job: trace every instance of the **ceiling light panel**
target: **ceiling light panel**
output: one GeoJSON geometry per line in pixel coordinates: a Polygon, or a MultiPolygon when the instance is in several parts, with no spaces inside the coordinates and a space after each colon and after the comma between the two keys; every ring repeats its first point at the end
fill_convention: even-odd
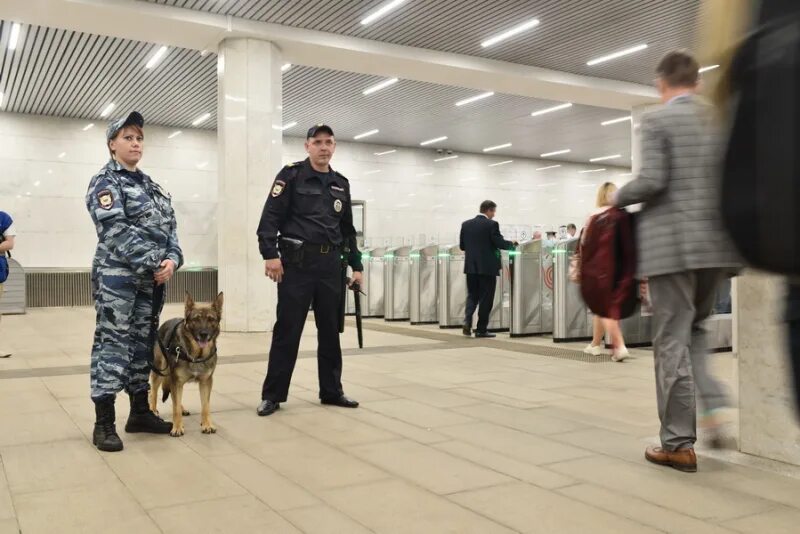
{"type": "Polygon", "coordinates": [[[558,105],[532,112],[531,115],[533,117],[570,108],[574,104],[570,103],[566,103],[558,105]]]}
{"type": "Polygon", "coordinates": [[[531,19],[508,30],[496,36],[492,37],[481,43],[481,46],[485,48],[506,40],[535,27],[541,22],[537,19],[531,19]]]}
{"type": "Polygon", "coordinates": [[[434,138],[424,141],[420,143],[420,146],[425,146],[443,141],[448,139],[448,137],[446,136],[442,136],[440,137],[434,138]]]}
{"type": "Polygon", "coordinates": [[[587,64],[588,66],[592,66],[616,59],[625,56],[641,51],[647,48],[649,46],[646,44],[641,44],[616,52],[588,61],[587,64]]]}
{"type": "Polygon", "coordinates": [[[513,143],[506,143],[504,144],[498,145],[490,147],[485,148],[484,147],[483,152],[490,152],[501,149],[511,147],[513,143]]]}
{"type": "Polygon", "coordinates": [[[394,0],[386,3],[360,21],[360,25],[368,25],[384,16],[390,12],[394,10],[407,0],[394,0]]]}
{"type": "Polygon", "coordinates": [[[369,95],[388,87],[398,82],[398,78],[392,78],[387,80],[386,80],[368,88],[363,91],[364,96],[369,95]]]}
{"type": "Polygon", "coordinates": [[[357,140],[371,136],[376,134],[379,133],[379,129],[374,129],[354,136],[354,139],[357,140]]]}
{"type": "Polygon", "coordinates": [[[456,106],[461,106],[475,102],[492,96],[496,93],[492,92],[487,92],[465,99],[461,100],[455,103],[456,106]]]}
{"type": "Polygon", "coordinates": [[[564,150],[560,150],[541,154],[540,157],[544,157],[542,158],[558,155],[566,154],[571,152],[571,149],[562,149],[564,150]]]}

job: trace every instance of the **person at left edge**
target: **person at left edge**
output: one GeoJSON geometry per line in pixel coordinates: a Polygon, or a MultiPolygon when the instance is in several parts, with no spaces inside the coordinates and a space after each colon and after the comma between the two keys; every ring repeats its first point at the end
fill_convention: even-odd
{"type": "Polygon", "coordinates": [[[142,155],[144,140],[142,115],[135,111],[109,124],[105,139],[112,158],[90,182],[85,202],[97,230],[98,243],[93,263],[92,276],[97,320],[91,358],[91,397],[95,405],[96,419],[92,442],[102,451],[122,451],[123,444],[116,431],[114,402],[118,392],[124,390],[130,395],[130,413],[125,428],[126,432],[145,432],[168,435],[172,426],[150,411],[148,401],[150,361],[152,355],[151,334],[153,314],[160,314],[161,303],[153,304],[154,286],[166,283],[183,262],[183,255],[178,243],[175,216],[169,195],[138,168],[142,155]]]}
{"type": "Polygon", "coordinates": [[[265,274],[278,284],[277,320],[274,326],[267,373],[262,390],[262,400],[257,410],[258,416],[272,415],[287,399],[291,378],[295,365],[301,336],[309,309],[312,304],[318,333],[318,363],[319,397],[322,403],[351,408],[357,407],[358,403],[344,395],[341,382],[342,366],[338,316],[342,298],[343,254],[347,250],[347,262],[353,269],[353,283],[360,283],[363,269],[357,245],[348,180],[329,166],[336,147],[333,131],[329,126],[320,124],[309,129],[305,144],[308,156],[306,160],[285,166],[277,175],[265,204],[257,233],[260,251],[265,261],[265,274]]]}

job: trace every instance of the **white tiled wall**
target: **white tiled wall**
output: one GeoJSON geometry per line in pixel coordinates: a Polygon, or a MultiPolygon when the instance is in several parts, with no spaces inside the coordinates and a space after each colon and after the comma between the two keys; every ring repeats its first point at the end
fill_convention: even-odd
{"type": "MultiPolygon", "coordinates": [[[[463,154],[456,159],[434,163],[435,150],[398,148],[396,153],[377,157],[373,153],[395,148],[340,141],[332,165],[350,179],[354,198],[367,201],[367,237],[376,242],[426,239],[447,242],[454,240],[461,222],[475,214],[481,201],[488,198],[498,203],[498,219],[502,225],[556,225],[574,222],[580,226],[592,208],[597,185],[609,179],[620,184],[630,179],[625,170],[610,167],[608,172],[578,174],[579,169],[597,168],[563,164],[561,168],[544,171],[534,170],[554,162],[517,159],[511,164],[491,168],[488,164],[514,158],[463,154]]],[[[16,258],[28,268],[88,268],[97,242],[95,232],[83,200],[90,179],[108,159],[104,141],[105,122],[83,132],[89,121],[0,113],[0,209],[9,212],[16,222],[18,232],[16,258]]],[[[217,239],[215,216],[217,189],[216,132],[189,129],[173,139],[166,138],[174,129],[147,127],[142,169],[171,192],[178,217],[179,237],[189,266],[215,266],[217,239]]],[[[284,139],[284,161],[293,161],[305,158],[301,138],[284,139]]],[[[265,169],[265,196],[277,169],[265,169]]]]}

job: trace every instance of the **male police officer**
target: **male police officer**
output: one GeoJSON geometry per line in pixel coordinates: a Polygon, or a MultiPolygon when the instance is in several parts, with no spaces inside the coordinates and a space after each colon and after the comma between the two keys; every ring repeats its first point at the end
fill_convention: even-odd
{"type": "Polygon", "coordinates": [[[136,111],[109,124],[105,139],[112,158],[91,181],[86,196],[86,205],[95,225],[98,239],[92,274],[97,321],[91,357],[91,397],[95,404],[96,420],[92,442],[102,451],[120,451],[124,446],[115,429],[115,395],[124,389],[130,394],[131,409],[125,428],[126,432],[142,432],[168,434],[172,426],[150,411],[148,400],[148,381],[153,348],[152,329],[155,314],[160,314],[162,302],[153,296],[182,264],[183,256],[177,239],[175,214],[168,194],[139,169],[144,143],[144,118],[136,111]]]}
{"type": "Polygon", "coordinates": [[[305,145],[309,157],[304,161],[287,165],[278,173],[266,202],[257,232],[260,251],[265,261],[265,274],[278,284],[277,320],[274,326],[267,373],[262,390],[262,401],[258,407],[258,416],[273,414],[287,398],[291,378],[296,361],[300,339],[309,308],[312,303],[318,334],[318,360],[319,396],[322,403],[351,408],[357,407],[358,403],[344,395],[341,383],[342,360],[338,316],[342,295],[342,255],[346,254],[347,262],[353,269],[353,283],[360,282],[362,268],[353,221],[349,181],[329,166],[336,147],[333,131],[329,126],[321,124],[309,129],[305,145]]]}

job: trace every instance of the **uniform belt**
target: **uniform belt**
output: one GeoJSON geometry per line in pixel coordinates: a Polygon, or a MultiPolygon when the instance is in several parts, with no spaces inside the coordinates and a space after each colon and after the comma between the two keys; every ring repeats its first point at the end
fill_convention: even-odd
{"type": "Polygon", "coordinates": [[[304,251],[321,254],[327,254],[339,250],[341,247],[341,245],[326,244],[320,244],[304,243],[303,247],[304,251]]]}

